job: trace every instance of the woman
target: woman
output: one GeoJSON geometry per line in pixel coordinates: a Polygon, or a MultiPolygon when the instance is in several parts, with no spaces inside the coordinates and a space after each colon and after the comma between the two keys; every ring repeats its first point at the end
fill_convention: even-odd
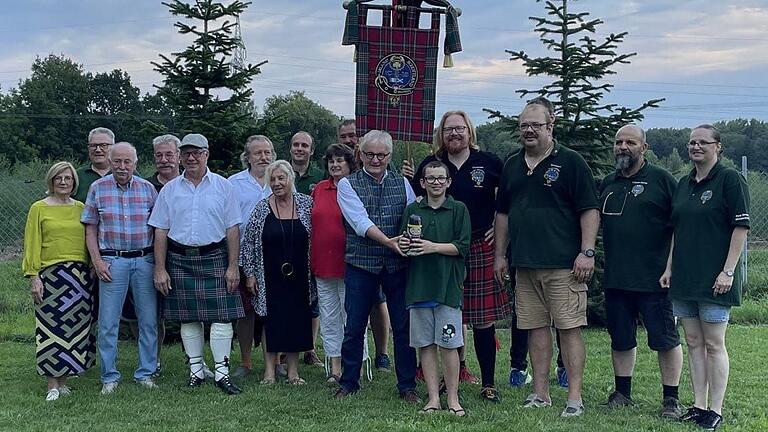
{"type": "Polygon", "coordinates": [[[78,178],[75,168],[68,162],[58,162],[49,169],[46,176],[47,197],[32,204],[27,219],[24,238],[24,256],[22,264],[23,274],[31,280],[31,291],[35,306],[36,328],[36,361],[38,374],[47,377],[48,383],[47,401],[53,401],[72,392],[65,382],[70,375],[80,375],[93,365],[95,357],[95,336],[92,315],[93,302],[92,291],[93,286],[85,240],[85,231],[80,219],[84,204],[71,198],[78,185],[78,178]]]}
{"type": "MultiPolygon", "coordinates": [[[[246,286],[254,295],[253,303],[256,314],[265,318],[263,337],[266,347],[265,365],[273,365],[277,353],[285,353],[288,367],[287,383],[295,385],[306,384],[298,374],[298,352],[311,350],[313,345],[310,304],[317,296],[309,271],[309,260],[312,200],[309,196],[296,192],[294,185],[295,174],[289,163],[283,160],[278,160],[267,167],[265,176],[268,180],[272,193],[268,198],[258,202],[254,209],[244,235],[240,258],[244,273],[247,277],[246,286]]],[[[275,368],[266,367],[262,384],[275,384],[275,368]]]]}
{"type": "Polygon", "coordinates": [[[344,258],[346,238],[342,215],[337,200],[337,185],[340,179],[350,174],[351,168],[355,166],[353,153],[346,145],[334,144],[329,146],[324,157],[326,168],[331,177],[318,183],[312,193],[313,205],[311,216],[313,226],[323,228],[313,230],[311,234],[312,243],[311,254],[311,269],[316,278],[320,315],[321,334],[326,360],[326,371],[329,383],[337,383],[341,374],[341,345],[343,340],[346,315],[344,308],[344,258]]]}
{"type": "Polygon", "coordinates": [[[722,409],[729,373],[729,359],[725,344],[725,335],[731,307],[741,303],[741,274],[737,270],[740,256],[749,227],[749,195],[746,182],[736,170],[723,166],[718,159],[722,149],[719,130],[710,125],[701,125],[692,130],[688,146],[689,156],[694,165],[692,172],[680,180],[673,201],[672,223],[674,231],[673,244],[665,271],[660,280],[662,287],[669,288],[675,315],[681,319],[688,347],[689,365],[695,400],[694,405],[680,418],[710,430],[716,429],[723,422],[722,409]]]}

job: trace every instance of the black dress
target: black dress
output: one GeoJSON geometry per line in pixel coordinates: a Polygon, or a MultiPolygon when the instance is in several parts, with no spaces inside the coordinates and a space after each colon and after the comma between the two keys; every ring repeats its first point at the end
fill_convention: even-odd
{"type": "Polygon", "coordinates": [[[266,293],[267,316],[265,324],[266,346],[268,352],[299,352],[313,350],[308,278],[308,232],[298,219],[279,220],[271,211],[265,221],[262,235],[266,293]],[[285,276],[282,267],[287,261],[293,265],[293,274],[285,276]]]}

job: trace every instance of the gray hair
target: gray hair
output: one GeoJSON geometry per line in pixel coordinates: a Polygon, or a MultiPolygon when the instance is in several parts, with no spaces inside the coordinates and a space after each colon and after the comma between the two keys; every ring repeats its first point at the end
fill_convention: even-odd
{"type": "Polygon", "coordinates": [[[250,154],[250,147],[249,147],[252,142],[258,141],[265,142],[269,144],[274,155],[274,146],[271,140],[267,136],[263,135],[252,135],[247,138],[244,149],[240,156],[240,160],[243,168],[246,169],[250,169],[250,163],[248,162],[248,158],[250,154]]]}
{"type": "Polygon", "coordinates": [[[172,134],[165,134],[155,137],[152,142],[154,150],[159,145],[165,143],[170,142],[174,144],[177,151],[179,151],[180,145],[180,139],[172,134]]]}
{"type": "Polygon", "coordinates": [[[393,143],[392,136],[388,133],[384,131],[374,129],[365,134],[361,139],[360,148],[361,151],[364,151],[366,147],[369,143],[377,142],[385,144],[387,147],[389,152],[391,153],[393,148],[393,143]]]}
{"type": "Polygon", "coordinates": [[[271,179],[272,173],[276,170],[281,170],[285,172],[290,182],[292,191],[295,187],[295,173],[290,163],[285,160],[278,160],[273,162],[266,168],[265,175],[268,183],[271,179]]]}
{"type": "Polygon", "coordinates": [[[110,129],[103,127],[96,127],[89,132],[88,137],[88,142],[90,142],[94,135],[99,134],[104,134],[110,137],[111,143],[112,144],[116,143],[115,142],[115,134],[110,129]]]}
{"type": "Polygon", "coordinates": [[[135,164],[138,160],[137,152],[135,146],[127,142],[118,142],[110,147],[108,154],[108,158],[111,162],[114,151],[120,146],[126,146],[130,148],[133,154],[133,161],[135,164]]]}

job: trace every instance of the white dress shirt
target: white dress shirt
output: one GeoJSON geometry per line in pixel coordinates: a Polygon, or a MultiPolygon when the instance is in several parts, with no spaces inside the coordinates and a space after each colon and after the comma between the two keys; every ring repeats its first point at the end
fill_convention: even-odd
{"type": "Polygon", "coordinates": [[[201,246],[221,241],[226,235],[226,229],[241,224],[241,213],[238,198],[231,183],[223,177],[208,170],[197,187],[182,175],[175,178],[166,184],[161,190],[149,220],[149,225],[161,229],[169,230],[168,236],[173,240],[187,246],[201,246]]]}
{"type": "MultiPolygon", "coordinates": [[[[362,202],[347,178],[342,178],[337,185],[337,199],[342,213],[345,219],[354,230],[357,235],[364,238],[368,229],[375,224],[371,220],[362,202]]],[[[415,201],[416,197],[414,192],[410,184],[404,176],[403,178],[406,194],[406,205],[415,201]]],[[[389,175],[389,171],[386,171],[380,183],[389,175]]],[[[364,168],[362,172],[370,176],[364,168]]]]}
{"type": "Polygon", "coordinates": [[[241,242],[244,235],[246,226],[257,203],[261,200],[268,197],[272,193],[269,185],[265,182],[264,186],[260,185],[254,176],[247,169],[230,176],[228,179],[233,186],[236,194],[238,197],[241,213],[241,219],[240,230],[241,242]]]}

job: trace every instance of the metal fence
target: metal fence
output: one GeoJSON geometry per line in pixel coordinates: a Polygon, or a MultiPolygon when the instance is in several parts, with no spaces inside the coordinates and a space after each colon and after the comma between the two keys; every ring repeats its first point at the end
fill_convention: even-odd
{"type": "Polygon", "coordinates": [[[27,214],[32,203],[44,197],[46,188],[44,176],[36,175],[0,175],[0,260],[6,260],[20,256],[23,250],[23,235],[27,214]]]}

